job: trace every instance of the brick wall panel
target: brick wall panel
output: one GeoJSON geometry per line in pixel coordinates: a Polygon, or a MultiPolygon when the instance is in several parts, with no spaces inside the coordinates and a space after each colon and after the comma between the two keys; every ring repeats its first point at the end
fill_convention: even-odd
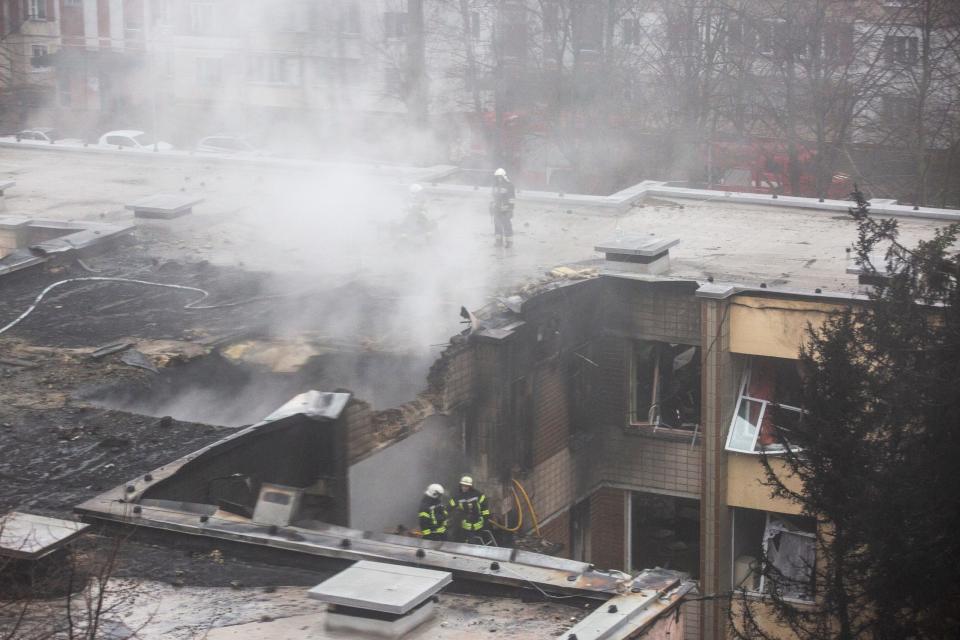
{"type": "Polygon", "coordinates": [[[611,488],[601,488],[590,496],[590,538],[591,562],[601,569],[623,569],[625,550],[624,530],[625,526],[625,506],[624,491],[611,488]]]}

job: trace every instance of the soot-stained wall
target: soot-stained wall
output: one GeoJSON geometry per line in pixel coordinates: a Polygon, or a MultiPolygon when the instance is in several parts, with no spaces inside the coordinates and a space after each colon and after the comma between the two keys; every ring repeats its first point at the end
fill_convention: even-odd
{"type": "Polygon", "coordinates": [[[348,476],[350,491],[349,507],[350,515],[349,526],[359,529],[376,531],[393,530],[399,523],[409,528],[416,528],[419,503],[427,484],[440,482],[448,492],[453,491],[460,476],[469,471],[464,465],[461,421],[455,417],[435,415],[426,418],[416,431],[402,440],[397,441],[350,466],[348,476]]]}

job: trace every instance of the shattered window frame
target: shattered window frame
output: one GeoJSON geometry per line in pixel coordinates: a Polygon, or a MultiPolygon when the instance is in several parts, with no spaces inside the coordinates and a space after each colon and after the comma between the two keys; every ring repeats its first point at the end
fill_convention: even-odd
{"type": "MultiPolygon", "coordinates": [[[[733,508],[731,523],[731,585],[734,590],[740,589],[750,596],[761,597],[769,596],[774,585],[768,578],[769,566],[774,567],[773,572],[781,574],[776,581],[780,597],[788,601],[807,603],[815,601],[816,593],[816,568],[817,546],[816,523],[812,518],[744,508],[733,508]],[[736,579],[736,548],[745,548],[743,536],[754,536],[757,529],[738,532],[737,523],[751,518],[755,519],[763,513],[763,527],[760,531],[759,544],[753,547],[761,554],[751,565],[749,573],[738,583],[736,579]],[[797,556],[779,557],[780,549],[786,547],[784,536],[794,540],[793,548],[798,552],[797,556]],[[788,571],[801,576],[795,579],[788,575],[788,571]],[[768,563],[767,568],[760,563],[768,563]]],[[[752,546],[747,539],[747,547],[752,546]]]]}
{"type": "MultiPolygon", "coordinates": [[[[787,360],[793,363],[798,361],[786,359],[751,356],[742,375],[736,406],[729,427],[725,447],[727,451],[757,455],[762,454],[775,455],[785,453],[789,446],[781,442],[762,442],[760,437],[777,438],[777,433],[775,429],[764,430],[764,425],[769,407],[798,414],[798,419],[804,412],[801,407],[776,402],[776,398],[778,394],[774,388],[771,398],[762,398],[748,393],[752,376],[759,359],[778,360],[787,360]]],[[[799,449],[794,446],[791,450],[795,451],[799,449]]]]}
{"type": "MultiPolygon", "coordinates": [[[[701,421],[701,413],[702,401],[700,397],[702,372],[700,368],[701,351],[700,346],[649,340],[634,341],[630,356],[629,427],[650,427],[653,433],[663,430],[686,434],[699,432],[701,421]],[[691,351],[693,352],[685,364],[680,366],[694,365],[696,381],[688,390],[692,395],[692,406],[690,411],[696,418],[692,421],[685,421],[678,415],[679,421],[674,424],[663,421],[664,390],[668,385],[677,386],[681,382],[663,375],[663,361],[667,351],[672,349],[677,351],[673,354],[673,361],[691,351]],[[639,395],[640,377],[640,351],[647,347],[654,353],[653,362],[644,362],[643,367],[653,367],[649,373],[650,401],[644,403],[645,411],[640,411],[639,395]]],[[[678,367],[671,371],[679,371],[678,367]]]]}

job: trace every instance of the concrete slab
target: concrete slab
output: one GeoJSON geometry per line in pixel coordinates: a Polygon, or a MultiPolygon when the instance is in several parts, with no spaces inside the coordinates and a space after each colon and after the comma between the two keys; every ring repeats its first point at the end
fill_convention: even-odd
{"type": "Polygon", "coordinates": [[[11,188],[16,185],[16,182],[11,180],[0,180],[0,198],[4,195],[6,189],[11,188]]]}
{"type": "Polygon", "coordinates": [[[194,205],[203,202],[203,198],[180,194],[156,194],[138,200],[125,206],[125,208],[134,212],[135,217],[146,218],[172,219],[191,213],[194,205]]]}
{"type": "Polygon", "coordinates": [[[12,512],[0,518],[0,556],[22,559],[38,559],[63,546],[89,527],[88,524],[19,512],[12,512]]]}
{"type": "Polygon", "coordinates": [[[452,582],[452,574],[448,572],[366,561],[359,561],[350,567],[309,590],[308,597],[338,605],[394,614],[405,614],[437,593],[452,582]]]}

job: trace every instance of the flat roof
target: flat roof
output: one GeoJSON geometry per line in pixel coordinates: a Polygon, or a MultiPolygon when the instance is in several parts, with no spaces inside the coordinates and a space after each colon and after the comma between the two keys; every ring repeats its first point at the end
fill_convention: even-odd
{"type": "MultiPolygon", "coordinates": [[[[857,276],[847,273],[846,249],[856,240],[856,224],[836,203],[824,210],[734,201],[721,191],[700,199],[659,195],[622,211],[599,205],[517,200],[514,218],[514,247],[506,251],[493,247],[493,229],[486,208],[487,193],[428,194],[428,215],[438,223],[430,241],[419,245],[391,230],[403,218],[407,184],[402,178],[359,171],[355,166],[328,164],[298,171],[225,162],[212,164],[198,158],[144,157],[135,162],[121,154],[85,154],[45,149],[5,148],[5,162],[17,168],[18,197],[8,197],[8,212],[15,215],[126,221],[123,205],[153,193],[196,189],[205,201],[204,211],[161,231],[144,230],[145,241],[158,234],[165,259],[198,260],[282,273],[322,273],[324,279],[356,278],[405,287],[428,280],[429,286],[412,287],[411,296],[426,291],[456,291],[438,312],[455,315],[461,304],[477,309],[499,292],[515,289],[559,265],[578,263],[603,264],[602,255],[593,248],[617,236],[639,235],[680,240],[670,251],[670,276],[773,288],[846,293],[859,292],[857,276]]],[[[929,237],[946,221],[904,217],[899,219],[900,239],[909,246],[929,237]]]]}

